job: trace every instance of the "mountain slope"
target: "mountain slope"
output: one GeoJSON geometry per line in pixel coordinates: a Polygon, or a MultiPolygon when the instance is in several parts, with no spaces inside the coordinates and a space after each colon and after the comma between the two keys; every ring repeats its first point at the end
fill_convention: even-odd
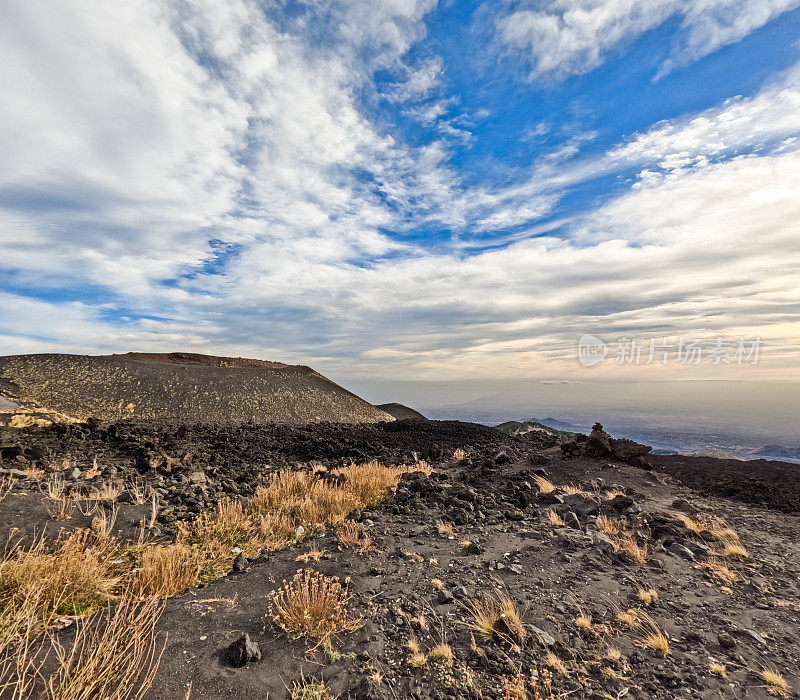
{"type": "Polygon", "coordinates": [[[375,407],[391,415],[397,420],[409,419],[414,420],[427,420],[427,418],[422,414],[414,409],[399,403],[392,402],[378,405],[375,407]]]}
{"type": "Polygon", "coordinates": [[[104,420],[136,418],[181,422],[226,423],[249,421],[261,422],[304,423],[326,421],[354,423],[393,420],[390,416],[308,367],[240,358],[229,358],[183,353],[129,353],[124,355],[92,356],[58,354],[26,355],[0,357],[0,389],[6,397],[80,419],[94,417],[104,420]]]}

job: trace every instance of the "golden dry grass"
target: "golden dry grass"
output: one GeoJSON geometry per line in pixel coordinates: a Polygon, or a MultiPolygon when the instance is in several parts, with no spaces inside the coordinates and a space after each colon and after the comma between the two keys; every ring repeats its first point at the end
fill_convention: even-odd
{"type": "Polygon", "coordinates": [[[199,551],[183,542],[176,542],[168,545],[147,547],[143,550],[139,562],[136,582],[138,590],[145,596],[169,597],[193,587],[198,583],[202,569],[202,564],[199,551]]]}
{"type": "Polygon", "coordinates": [[[588,496],[588,492],[576,485],[572,484],[567,484],[560,487],[562,491],[569,495],[575,495],[588,496]]]}
{"type": "Polygon", "coordinates": [[[409,665],[415,668],[419,668],[425,665],[427,658],[426,654],[422,650],[420,643],[415,637],[411,637],[407,642],[407,646],[409,653],[408,661],[409,665]]]}
{"type": "Polygon", "coordinates": [[[638,644],[643,647],[648,648],[666,657],[670,653],[669,641],[667,637],[662,631],[654,619],[646,613],[639,611],[635,622],[634,629],[638,637],[638,644]]]}
{"type": "Polygon", "coordinates": [[[122,486],[116,483],[107,482],[97,487],[93,488],[88,497],[93,500],[102,501],[115,502],[123,490],[122,486]]]}
{"type": "Polygon", "coordinates": [[[453,525],[451,522],[442,520],[437,520],[435,524],[436,524],[438,534],[443,537],[451,538],[455,536],[455,530],[453,525]]]}
{"type": "Polygon", "coordinates": [[[546,665],[551,668],[559,674],[565,676],[569,675],[569,672],[565,664],[557,655],[552,652],[547,652],[545,659],[546,665]]]}
{"type": "Polygon", "coordinates": [[[62,474],[58,473],[54,473],[45,483],[45,490],[47,498],[54,500],[60,499],[64,497],[66,486],[66,482],[62,474]]]}
{"type": "Polygon", "coordinates": [[[618,610],[616,616],[617,621],[630,628],[633,629],[636,625],[638,617],[638,611],[634,609],[630,609],[626,610],[618,610]]]}
{"type": "Polygon", "coordinates": [[[319,573],[307,569],[298,571],[291,580],[269,594],[270,608],[269,616],[277,626],[293,637],[303,637],[330,649],[332,638],[342,632],[356,629],[359,621],[351,617],[348,611],[349,595],[346,584],[342,585],[337,577],[327,577],[319,573]]]}
{"type": "Polygon", "coordinates": [[[614,542],[617,549],[628,553],[634,563],[641,565],[646,563],[648,552],[647,545],[639,545],[633,537],[629,535],[623,535],[615,540],[614,542]]]}
{"type": "Polygon", "coordinates": [[[0,476],[0,502],[4,500],[9,493],[13,490],[14,486],[14,478],[9,475],[0,476]]]}
{"type": "Polygon", "coordinates": [[[68,650],[57,646],[58,669],[46,680],[46,700],[91,700],[98,697],[107,700],[140,700],[149,688],[159,664],[163,648],[159,650],[155,637],[155,628],[163,608],[149,601],[139,602],[129,594],[117,605],[106,613],[79,624],[76,638],[68,650]]]}
{"type": "Polygon", "coordinates": [[[468,456],[467,452],[461,448],[457,448],[453,453],[453,457],[454,461],[460,463],[464,461],[468,456]]]}
{"type": "Polygon", "coordinates": [[[465,606],[471,618],[467,625],[471,630],[487,641],[497,636],[497,624],[502,618],[515,643],[522,643],[529,637],[516,603],[505,591],[495,591],[480,598],[467,600],[465,606]]]}
{"type": "Polygon", "coordinates": [[[68,535],[61,535],[53,546],[48,546],[42,538],[29,547],[15,549],[0,562],[0,605],[7,605],[20,596],[27,597],[32,589],[38,590],[41,609],[57,615],[79,615],[94,611],[115,599],[115,592],[122,580],[116,566],[111,563],[116,550],[116,545],[88,530],[78,530],[68,535]]]}
{"type": "Polygon", "coordinates": [[[575,618],[574,623],[579,630],[583,632],[590,632],[592,629],[592,616],[582,613],[575,618]]]}
{"type": "Polygon", "coordinates": [[[722,678],[727,678],[727,668],[724,664],[716,662],[710,662],[709,667],[709,671],[722,678]]]}
{"type": "Polygon", "coordinates": [[[70,497],[60,496],[51,499],[45,502],[45,506],[49,516],[53,519],[58,521],[71,519],[75,507],[75,503],[70,497]]]}
{"type": "Polygon", "coordinates": [[[723,545],[722,551],[720,552],[721,556],[739,559],[749,558],[749,554],[745,547],[741,543],[729,542],[724,542],[723,545]]]}
{"type": "Polygon", "coordinates": [[[721,545],[720,556],[744,559],[750,556],[742,543],[738,533],[724,520],[720,518],[700,515],[693,517],[679,515],[678,517],[686,528],[696,533],[708,532],[721,545]]]}
{"type": "Polygon", "coordinates": [[[316,547],[316,545],[312,545],[310,549],[306,552],[296,557],[294,561],[299,561],[305,563],[312,561],[319,562],[324,555],[324,551],[316,547]]]}
{"type": "Polygon", "coordinates": [[[29,466],[22,470],[24,474],[26,479],[37,480],[42,479],[45,475],[45,470],[33,466],[29,466]]]}
{"type": "Polygon", "coordinates": [[[326,685],[324,681],[308,680],[304,679],[299,682],[293,682],[292,687],[288,689],[290,700],[335,700],[332,690],[326,685]]]}
{"type": "Polygon", "coordinates": [[[513,676],[505,676],[501,679],[502,697],[503,700],[528,700],[528,695],[525,678],[520,673],[513,676]]]}
{"type": "Polygon", "coordinates": [[[345,520],[340,526],[336,528],[336,537],[341,543],[347,547],[351,547],[363,552],[367,551],[372,545],[372,538],[365,532],[363,527],[353,520],[345,520]]]}
{"type": "Polygon", "coordinates": [[[454,654],[450,646],[445,643],[441,643],[429,651],[429,658],[432,660],[447,663],[452,663],[454,659],[454,654]]]}
{"type": "Polygon", "coordinates": [[[373,541],[371,537],[366,533],[361,525],[351,520],[347,520],[336,528],[336,535],[339,542],[344,545],[363,552],[368,550],[371,546],[373,541]]]}
{"type": "Polygon", "coordinates": [[[656,605],[660,602],[660,598],[658,592],[652,588],[637,586],[637,598],[646,606],[652,606],[656,605]]]}
{"type": "Polygon", "coordinates": [[[778,697],[789,697],[789,687],[787,682],[779,672],[772,670],[764,669],[759,674],[764,684],[765,690],[771,695],[778,697]]]}
{"type": "MultiPolygon", "coordinates": [[[[309,471],[283,471],[267,479],[250,503],[222,500],[214,510],[181,527],[177,540],[170,545],[147,543],[125,550],[111,535],[117,510],[98,507],[98,503],[115,501],[121,489],[115,483],[96,488],[84,502],[95,502],[86,512],[96,514],[92,529],[61,535],[51,546],[40,540],[27,547],[10,547],[0,559],[0,685],[17,682],[17,700],[25,697],[28,652],[49,623],[64,615],[88,615],[119,599],[124,589],[127,595],[166,597],[229,573],[236,546],[249,553],[282,547],[327,524],[341,524],[352,510],[377,502],[407,471],[430,469],[429,465],[385,467],[376,461],[333,470],[336,480],[324,480],[309,471]]],[[[283,619],[282,613],[290,613],[296,587],[305,587],[310,607],[328,612],[306,630],[327,645],[331,634],[354,623],[344,609],[348,593],[337,580],[315,577],[295,579],[286,590],[272,592],[273,614],[283,619]],[[331,602],[339,597],[340,608],[331,602]]],[[[86,638],[83,646],[99,645],[97,666],[67,654],[62,661],[70,660],[53,688],[59,688],[59,699],[80,698],[71,679],[97,675],[114,648],[86,638]]],[[[158,507],[157,496],[152,492],[151,526],[155,524],[158,507]]],[[[58,479],[50,485],[55,502],[62,497],[58,479]]],[[[108,698],[128,697],[109,689],[108,698]]],[[[124,676],[125,660],[120,656],[120,673],[124,676]]]]}
{"type": "Polygon", "coordinates": [[[739,579],[737,572],[731,569],[727,564],[720,560],[713,558],[697,564],[698,568],[709,571],[712,575],[722,583],[727,586],[733,585],[739,579]]]}
{"type": "Polygon", "coordinates": [[[620,533],[620,528],[617,522],[605,515],[600,514],[597,518],[596,523],[597,529],[609,535],[615,536],[620,533]]]}
{"type": "Polygon", "coordinates": [[[545,494],[553,492],[556,488],[554,484],[546,478],[539,475],[535,475],[534,478],[535,482],[537,485],[539,492],[545,494]]]}
{"type": "Polygon", "coordinates": [[[552,526],[557,527],[564,526],[565,522],[563,518],[553,509],[547,509],[546,513],[548,521],[552,526]]]}

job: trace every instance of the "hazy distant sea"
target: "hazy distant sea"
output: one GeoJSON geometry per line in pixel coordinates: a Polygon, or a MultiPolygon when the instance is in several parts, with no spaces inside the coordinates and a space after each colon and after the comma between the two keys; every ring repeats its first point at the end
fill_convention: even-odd
{"type": "MultiPolygon", "coordinates": [[[[613,415],[603,419],[604,428],[616,437],[624,437],[652,446],[655,453],[699,455],[741,459],[769,459],[800,463],[800,445],[792,443],[793,434],[783,436],[786,443],[776,442],[781,436],[759,430],[743,430],[736,434],[727,433],[721,426],[718,430],[698,429],[692,425],[669,425],[674,421],[667,420],[667,425],[659,425],[658,420],[650,417],[628,417],[613,415]]],[[[465,411],[459,407],[440,409],[424,409],[425,415],[431,419],[468,421],[492,426],[510,420],[527,420],[546,421],[550,417],[570,426],[557,426],[567,430],[588,433],[596,418],[563,411],[545,415],[517,410],[509,411],[465,411]]]]}

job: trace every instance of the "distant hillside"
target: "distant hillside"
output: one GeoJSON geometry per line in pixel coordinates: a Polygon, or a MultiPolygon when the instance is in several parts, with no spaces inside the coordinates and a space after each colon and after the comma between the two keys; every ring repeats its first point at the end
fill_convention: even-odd
{"type": "Polygon", "coordinates": [[[408,419],[415,420],[428,420],[425,416],[419,412],[405,405],[397,403],[388,403],[378,405],[375,407],[387,413],[398,420],[408,419]]]}
{"type": "Polygon", "coordinates": [[[576,433],[574,432],[562,430],[545,425],[537,421],[508,421],[495,426],[496,429],[501,431],[508,435],[513,436],[521,435],[532,432],[543,432],[551,434],[563,439],[572,439],[576,433]]]}
{"type": "Polygon", "coordinates": [[[130,353],[125,355],[89,356],[59,354],[25,355],[0,357],[0,392],[7,398],[79,419],[94,417],[104,420],[138,418],[190,423],[275,422],[296,424],[323,421],[358,423],[392,420],[390,416],[308,367],[250,359],[218,357],[185,353],[130,353]]]}

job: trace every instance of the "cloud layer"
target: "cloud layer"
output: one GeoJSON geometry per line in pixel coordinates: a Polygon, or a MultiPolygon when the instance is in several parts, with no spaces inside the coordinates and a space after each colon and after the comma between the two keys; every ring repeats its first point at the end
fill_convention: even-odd
{"type": "MultiPolygon", "coordinates": [[[[189,4],[140,0],[122,7],[99,2],[30,0],[5,7],[0,30],[0,73],[7,98],[0,103],[0,244],[2,352],[165,350],[188,349],[304,362],[335,373],[439,377],[576,375],[575,340],[581,333],[769,337],[772,355],[760,372],[784,372],[796,366],[800,201],[800,67],[775,75],[756,93],[652,125],[588,156],[582,150],[593,134],[567,134],[526,165],[497,169],[476,180],[458,168],[481,119],[452,116],[458,103],[444,60],[425,44],[433,0],[380,0],[367,11],[357,2],[301,3],[293,14],[252,0],[197,0],[189,4]],[[587,206],[569,207],[571,193],[610,176],[617,183],[587,206]],[[403,131],[386,114],[412,117],[433,135],[403,131]]],[[[501,41],[525,54],[536,77],[588,71],[617,46],[676,15],[682,21],[671,59],[676,65],[739,39],[799,2],[560,2],[508,5],[496,24],[501,41]]]]}
{"type": "Polygon", "coordinates": [[[671,54],[662,67],[662,75],[679,66],[709,55],[721,47],[740,40],[782,13],[800,6],[800,0],[636,0],[549,0],[542,2],[531,0],[517,0],[508,4],[496,19],[497,39],[508,49],[518,53],[530,66],[530,75],[533,79],[545,77],[562,78],[568,75],[588,72],[602,63],[608,53],[630,42],[674,17],[680,18],[681,30],[674,40],[671,54]]]}

